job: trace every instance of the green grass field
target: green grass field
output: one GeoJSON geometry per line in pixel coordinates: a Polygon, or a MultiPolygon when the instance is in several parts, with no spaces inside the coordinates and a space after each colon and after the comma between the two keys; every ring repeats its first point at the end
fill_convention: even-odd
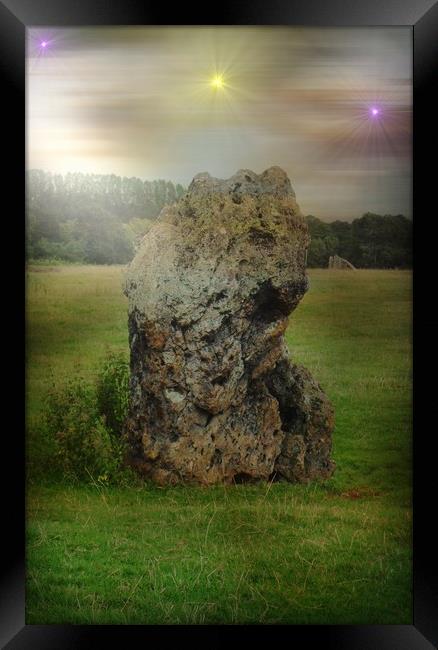
{"type": "Polygon", "coordinates": [[[344,271],[309,270],[311,288],[293,315],[287,335],[292,357],[307,366],[322,385],[335,406],[334,458],[338,467],[330,482],[305,486],[282,483],[205,488],[197,487],[160,488],[149,485],[120,488],[56,483],[50,479],[47,445],[36,433],[47,391],[52,381],[59,385],[78,368],[91,382],[108,350],[127,352],[127,302],[121,292],[121,267],[58,266],[51,268],[37,267],[27,273],[27,447],[28,469],[27,506],[27,575],[26,620],[27,624],[60,623],[91,624],[329,623],[340,624],[412,624],[411,561],[411,273],[400,271],[344,271]]]}

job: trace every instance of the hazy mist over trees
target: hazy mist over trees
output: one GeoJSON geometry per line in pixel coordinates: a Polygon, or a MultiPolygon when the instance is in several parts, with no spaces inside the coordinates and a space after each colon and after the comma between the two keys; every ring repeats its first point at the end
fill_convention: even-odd
{"type": "MultiPolygon", "coordinates": [[[[144,181],[139,178],[77,173],[54,174],[40,170],[30,170],[27,174],[27,207],[26,246],[27,258],[34,260],[42,259],[101,264],[124,264],[132,259],[136,246],[166,204],[172,204],[184,194],[185,187],[165,180],[144,181]]],[[[338,220],[328,223],[310,215],[306,217],[311,236],[307,261],[308,267],[327,267],[329,256],[336,254],[347,259],[355,266],[361,268],[409,268],[412,264],[412,221],[401,215],[380,215],[367,213],[351,222],[338,220]]]]}
{"type": "Polygon", "coordinates": [[[39,170],[30,170],[27,174],[27,220],[26,229],[27,257],[31,259],[44,258],[98,264],[125,263],[132,259],[136,243],[148,229],[165,204],[174,203],[186,190],[180,185],[164,180],[146,181],[133,177],[129,178],[112,175],[69,173],[63,176],[39,170]]]}

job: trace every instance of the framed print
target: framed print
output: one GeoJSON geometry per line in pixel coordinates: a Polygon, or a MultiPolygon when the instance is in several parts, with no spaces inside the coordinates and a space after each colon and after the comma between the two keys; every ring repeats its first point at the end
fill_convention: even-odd
{"type": "Polygon", "coordinates": [[[435,151],[432,92],[438,56],[436,2],[288,2],[231,4],[199,10],[181,5],[172,13],[144,3],[55,3],[6,0],[0,4],[6,175],[5,195],[13,196],[12,208],[4,211],[4,241],[15,254],[7,265],[6,348],[9,354],[4,457],[11,471],[4,488],[6,542],[2,580],[2,642],[6,648],[102,647],[110,642],[137,644],[151,637],[172,639],[183,632],[207,640],[211,633],[245,635],[249,625],[261,635],[283,632],[295,642],[320,643],[329,648],[432,648],[438,645],[436,564],[430,509],[436,489],[433,404],[436,318],[427,292],[434,279],[433,166],[426,155],[435,151]],[[25,335],[25,382],[16,352],[25,335]]]}

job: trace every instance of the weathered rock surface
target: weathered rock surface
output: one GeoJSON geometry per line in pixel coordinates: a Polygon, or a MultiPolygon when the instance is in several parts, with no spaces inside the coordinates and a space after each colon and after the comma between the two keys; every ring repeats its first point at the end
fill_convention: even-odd
{"type": "Polygon", "coordinates": [[[218,180],[205,173],[195,176],[186,194],[177,204],[165,208],[145,237],[126,274],[125,292],[129,299],[129,335],[131,351],[131,407],[126,429],[131,451],[131,462],[145,475],[162,484],[184,482],[213,483],[274,478],[298,481],[329,477],[335,467],[330,459],[333,410],[326,396],[305,368],[291,364],[283,337],[290,316],[309,286],[305,272],[305,254],[310,238],[286,173],[276,166],[259,175],[243,169],[228,180],[218,180]]]}
{"type": "Polygon", "coordinates": [[[329,256],[328,268],[333,269],[340,269],[355,270],[355,267],[347,260],[337,255],[329,256]]]}

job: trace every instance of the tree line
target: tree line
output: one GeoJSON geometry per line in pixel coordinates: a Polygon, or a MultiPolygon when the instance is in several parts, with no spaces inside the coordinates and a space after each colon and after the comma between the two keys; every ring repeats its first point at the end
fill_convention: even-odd
{"type": "Polygon", "coordinates": [[[136,245],[165,205],[174,203],[185,193],[185,187],[165,180],[145,181],[135,177],[76,173],[54,174],[40,170],[30,170],[27,174],[26,196],[27,200],[26,251],[28,259],[57,259],[66,261],[103,264],[126,263],[132,259],[136,245]]]}
{"type": "Polygon", "coordinates": [[[355,219],[351,222],[337,220],[329,223],[324,222],[312,215],[306,217],[311,237],[311,243],[308,250],[307,265],[311,267],[327,267],[330,255],[337,255],[346,259],[358,268],[412,268],[412,221],[402,215],[382,215],[370,213],[366,213],[361,217],[355,219]]]}
{"type": "MultiPolygon", "coordinates": [[[[144,181],[135,177],[76,173],[54,174],[40,170],[27,171],[27,195],[26,251],[28,260],[55,259],[72,262],[105,264],[126,263],[132,259],[136,246],[165,205],[176,202],[186,191],[183,186],[166,180],[144,181]]],[[[337,220],[327,224],[311,214],[306,217],[311,237],[307,260],[308,267],[327,267],[330,256],[336,254],[347,259],[357,268],[410,268],[412,264],[412,221],[401,215],[380,215],[367,213],[351,222],[337,220]]]]}

